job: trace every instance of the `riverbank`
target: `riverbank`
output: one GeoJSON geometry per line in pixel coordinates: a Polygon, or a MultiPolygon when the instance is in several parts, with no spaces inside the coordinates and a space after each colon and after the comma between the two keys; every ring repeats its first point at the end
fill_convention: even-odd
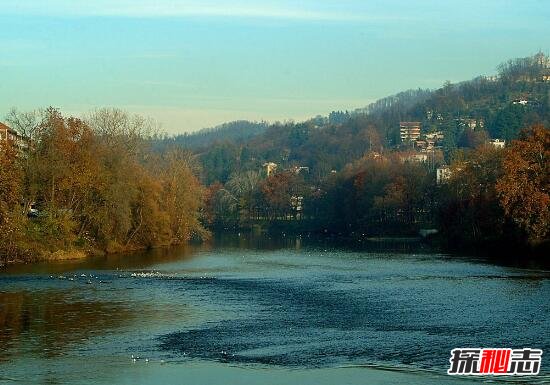
{"type": "Polygon", "coordinates": [[[475,255],[499,263],[506,263],[516,266],[528,266],[532,265],[550,268],[550,240],[533,244],[523,243],[512,237],[487,239],[474,242],[457,242],[446,235],[434,229],[429,229],[426,235],[422,237],[423,230],[380,234],[376,233],[343,232],[337,233],[311,228],[306,224],[295,221],[286,226],[284,222],[279,221],[270,226],[255,225],[243,227],[219,227],[212,230],[213,234],[229,234],[246,234],[252,237],[298,237],[304,240],[311,240],[315,242],[325,243],[334,247],[356,250],[384,247],[390,249],[400,248],[409,250],[416,248],[459,256],[475,255]]]}
{"type": "Polygon", "coordinates": [[[83,260],[96,257],[119,255],[132,256],[130,255],[155,249],[164,249],[175,248],[182,245],[178,243],[170,245],[160,245],[153,247],[138,246],[126,247],[110,247],[102,249],[96,248],[77,248],[66,250],[47,251],[45,250],[25,253],[24,256],[7,259],[0,259],[0,269],[9,265],[35,263],[41,263],[83,260]]]}
{"type": "Polygon", "coordinates": [[[337,248],[358,251],[362,250],[371,251],[431,252],[444,253],[458,258],[475,256],[496,263],[528,268],[550,268],[550,261],[547,257],[550,253],[550,243],[541,244],[534,247],[494,241],[476,244],[450,245],[438,234],[426,237],[418,236],[369,236],[365,234],[336,234],[307,231],[293,231],[293,229],[262,229],[257,226],[250,229],[234,229],[214,230],[203,240],[179,244],[152,247],[112,248],[101,250],[96,248],[65,250],[36,254],[33,258],[8,260],[0,263],[0,268],[15,264],[59,262],[70,260],[81,260],[95,257],[124,256],[130,259],[134,255],[152,250],[164,250],[168,252],[173,248],[178,248],[204,243],[211,245],[221,242],[236,247],[243,247],[261,248],[267,245],[276,248],[291,246],[299,247],[304,246],[317,246],[333,249],[337,248]]]}
{"type": "Polygon", "coordinates": [[[37,263],[44,262],[51,262],[73,260],[78,260],[85,259],[92,256],[97,255],[97,253],[93,253],[82,250],[59,250],[54,252],[40,253],[35,254],[31,256],[21,257],[16,257],[9,259],[0,259],[0,269],[7,266],[15,264],[37,263]]]}

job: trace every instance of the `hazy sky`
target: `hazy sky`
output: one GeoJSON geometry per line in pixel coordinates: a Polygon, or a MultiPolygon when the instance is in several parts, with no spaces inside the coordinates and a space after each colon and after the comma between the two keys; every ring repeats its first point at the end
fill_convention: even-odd
{"type": "Polygon", "coordinates": [[[361,107],[376,99],[409,88],[432,88],[440,86],[445,80],[457,81],[495,72],[496,65],[509,58],[525,56],[550,49],[550,2],[542,0],[478,0],[474,1],[410,0],[377,1],[363,0],[224,1],[220,0],[0,0],[0,121],[12,106],[25,110],[53,105],[68,113],[80,114],[96,107],[112,106],[154,117],[169,132],[190,131],[235,119],[268,120],[302,119],[335,110],[361,107]]]}

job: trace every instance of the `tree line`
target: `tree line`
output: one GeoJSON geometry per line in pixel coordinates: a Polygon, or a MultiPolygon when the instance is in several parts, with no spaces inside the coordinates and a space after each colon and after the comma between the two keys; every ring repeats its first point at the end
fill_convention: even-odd
{"type": "Polygon", "coordinates": [[[174,147],[157,153],[151,149],[154,126],[147,120],[118,110],[104,109],[92,112],[84,119],[63,116],[59,110],[51,108],[44,111],[27,113],[11,111],[6,122],[25,136],[27,143],[24,149],[6,141],[0,151],[0,252],[3,260],[33,258],[61,250],[84,250],[88,252],[112,252],[180,243],[195,237],[204,237],[208,234],[199,220],[203,188],[197,176],[198,166],[189,152],[174,147]]]}
{"type": "Polygon", "coordinates": [[[434,170],[429,163],[411,160],[401,152],[389,150],[383,152],[367,151],[365,155],[319,180],[304,172],[297,172],[296,168],[284,169],[267,176],[265,172],[248,171],[234,173],[225,184],[213,183],[207,189],[205,205],[205,219],[208,226],[222,228],[249,228],[257,224],[285,231],[304,231],[327,235],[360,237],[379,236],[417,236],[420,229],[438,229],[440,241],[448,246],[461,247],[483,244],[496,244],[522,246],[538,246],[549,243],[550,234],[550,131],[542,125],[535,125],[521,132],[520,137],[502,150],[484,142],[473,148],[466,148],[454,153],[446,174],[438,181],[434,170]]]}
{"type": "Polygon", "coordinates": [[[56,109],[30,113],[10,112],[6,121],[29,141],[25,151],[7,145],[1,152],[0,248],[3,256],[32,255],[77,247],[88,250],[114,251],[178,243],[207,236],[206,228],[250,227],[257,223],[276,224],[285,230],[294,228],[327,234],[416,234],[419,228],[439,228],[447,241],[472,243],[490,240],[515,239],[519,243],[540,243],[547,239],[548,217],[548,129],[550,125],[550,84],[539,76],[548,69],[548,58],[540,54],[533,57],[510,61],[500,66],[498,78],[481,77],[457,84],[445,83],[440,89],[403,92],[356,111],[337,112],[298,123],[233,122],[197,133],[170,138],[159,134],[152,121],[116,110],[96,110],[83,119],[64,116],[56,109]],[[421,162],[414,161],[415,146],[400,141],[399,121],[420,121],[423,134],[443,133],[443,142],[421,162]],[[487,145],[489,137],[505,139],[508,146],[502,152],[487,145]],[[435,169],[449,165],[451,177],[438,185],[435,169]],[[268,175],[265,164],[276,163],[277,169],[268,175]],[[476,122],[475,127],[465,126],[464,119],[476,122]]]}
{"type": "Polygon", "coordinates": [[[195,155],[180,148],[153,149],[152,127],[148,120],[116,110],[98,110],[81,119],[63,116],[58,110],[49,109],[40,113],[24,114],[13,111],[7,121],[29,136],[28,146],[22,149],[13,144],[4,144],[0,152],[0,246],[3,260],[29,258],[59,251],[112,252],[175,244],[209,236],[207,229],[249,228],[259,225],[287,231],[304,231],[328,235],[360,237],[392,235],[417,235],[420,229],[439,229],[442,241],[452,246],[492,242],[521,245],[539,245],[547,243],[550,236],[550,131],[542,125],[535,125],[523,131],[519,137],[502,150],[481,142],[474,148],[464,148],[454,153],[446,177],[438,181],[432,164],[411,160],[405,152],[389,149],[378,151],[366,146],[364,155],[321,178],[311,174],[310,169],[292,166],[273,170],[269,175],[264,169],[233,172],[225,183],[217,182],[203,185],[198,177],[202,171],[195,155]]]}

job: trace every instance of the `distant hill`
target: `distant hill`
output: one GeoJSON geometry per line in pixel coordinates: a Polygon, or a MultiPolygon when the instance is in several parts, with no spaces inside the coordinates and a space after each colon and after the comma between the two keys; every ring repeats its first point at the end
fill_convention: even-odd
{"type": "Polygon", "coordinates": [[[255,136],[265,132],[268,126],[267,122],[252,122],[243,120],[225,123],[215,127],[202,129],[197,132],[179,135],[162,139],[161,144],[165,146],[171,145],[175,145],[194,150],[202,149],[216,143],[228,142],[237,143],[241,143],[250,139],[255,136]]]}
{"type": "Polygon", "coordinates": [[[216,181],[225,182],[231,174],[248,170],[260,170],[264,162],[274,162],[285,168],[296,165],[309,167],[311,178],[321,178],[372,151],[382,152],[391,149],[407,150],[400,137],[400,121],[420,122],[422,134],[441,133],[446,137],[440,147],[447,161],[456,149],[472,147],[490,138],[499,138],[508,141],[515,139],[522,128],[538,122],[550,127],[550,60],[542,52],[530,57],[510,60],[498,66],[498,75],[489,77],[482,76],[456,84],[447,83],[437,90],[409,90],[379,100],[363,108],[349,112],[335,111],[324,117],[319,116],[300,123],[272,124],[241,121],[228,123],[212,129],[201,130],[197,133],[177,136],[164,141],[191,149],[198,155],[203,165],[205,183],[212,183],[216,181]]]}

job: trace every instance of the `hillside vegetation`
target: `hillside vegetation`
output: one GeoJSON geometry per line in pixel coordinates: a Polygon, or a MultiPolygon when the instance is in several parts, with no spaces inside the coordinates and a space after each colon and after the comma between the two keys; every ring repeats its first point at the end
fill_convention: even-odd
{"type": "Polygon", "coordinates": [[[378,101],[362,109],[344,112],[338,111],[300,123],[273,124],[244,141],[235,141],[226,136],[208,147],[194,150],[202,166],[202,181],[208,186],[207,209],[209,226],[248,227],[258,224],[287,231],[294,229],[359,237],[378,235],[417,235],[420,229],[438,229],[443,242],[456,247],[484,243],[515,244],[542,244],[548,240],[550,224],[549,172],[550,78],[550,61],[545,55],[538,54],[532,57],[512,60],[499,66],[499,76],[477,78],[457,84],[447,83],[437,90],[410,90],[378,101]],[[414,141],[401,141],[400,122],[417,122],[421,129],[420,137],[414,141]],[[490,139],[500,139],[495,148],[490,139]],[[520,186],[517,182],[518,178],[525,180],[520,186]]]}
{"type": "MultiPolygon", "coordinates": [[[[408,148],[400,141],[400,121],[417,121],[421,123],[423,135],[439,131],[443,133],[444,139],[441,148],[444,158],[441,162],[449,163],[457,150],[475,147],[490,138],[499,138],[509,142],[517,137],[523,128],[539,123],[548,127],[550,120],[550,82],[546,76],[550,71],[548,58],[541,53],[532,57],[511,60],[498,66],[499,74],[494,77],[480,77],[456,84],[447,83],[437,90],[410,90],[382,99],[362,109],[349,112],[335,111],[324,117],[317,117],[301,123],[283,123],[273,124],[260,130],[252,129],[248,138],[242,134],[242,122],[235,130],[231,125],[216,131],[210,131],[208,146],[194,146],[204,168],[204,181],[208,184],[215,182],[225,183],[232,173],[250,170],[259,171],[265,162],[274,162],[284,169],[294,165],[307,166],[316,179],[323,179],[333,170],[340,170],[347,164],[360,158],[369,151],[381,152],[408,148]],[[479,123],[474,130],[468,129],[465,123],[466,118],[479,123]]],[[[187,143],[199,141],[206,133],[187,135],[187,143]]],[[[175,137],[176,143],[182,137],[175,137]]]]}

